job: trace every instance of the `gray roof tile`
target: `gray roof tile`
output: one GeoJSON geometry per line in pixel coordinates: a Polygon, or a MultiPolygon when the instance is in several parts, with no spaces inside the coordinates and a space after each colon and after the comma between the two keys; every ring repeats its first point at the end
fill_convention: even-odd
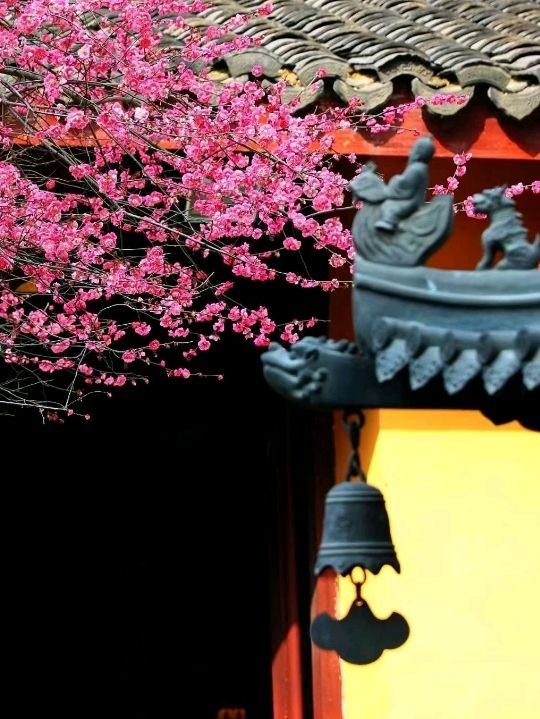
{"type": "MultiPolygon", "coordinates": [[[[331,78],[326,86],[342,99],[355,95],[364,99],[366,110],[377,109],[391,97],[391,83],[399,78],[408,78],[413,92],[445,92],[445,82],[448,91],[474,93],[478,85],[487,86],[490,99],[499,110],[517,119],[523,119],[540,107],[540,2],[513,0],[273,0],[274,9],[270,16],[256,19],[240,31],[261,38],[261,47],[250,49],[242,62],[241,54],[233,61],[227,61],[229,72],[237,78],[249,71],[248,62],[261,64],[267,77],[273,79],[279,74],[292,77],[302,85],[309,83],[318,68],[324,68],[331,78]],[[350,76],[357,70],[368,71],[373,76],[369,85],[351,82],[350,76]]],[[[213,0],[213,5],[202,15],[208,23],[219,23],[239,12],[248,13],[263,4],[263,0],[213,0]]],[[[445,105],[432,108],[448,114],[445,105]]],[[[311,101],[318,95],[308,95],[311,101]]]]}
{"type": "MultiPolygon", "coordinates": [[[[262,39],[262,48],[250,50],[245,59],[251,61],[261,52],[260,62],[268,77],[276,77],[278,67],[306,84],[320,67],[336,80],[327,84],[342,99],[355,94],[365,100],[366,109],[378,109],[391,95],[389,83],[403,77],[409,78],[413,92],[424,91],[441,92],[441,77],[452,91],[473,93],[479,85],[487,86],[491,100],[499,110],[517,119],[530,115],[540,104],[540,3],[517,0],[274,0],[274,10],[269,17],[256,20],[257,35],[262,39]],[[353,83],[350,78],[357,70],[370,72],[370,84],[353,83]]],[[[218,22],[239,12],[249,12],[262,4],[262,0],[214,0],[215,5],[206,12],[207,22],[218,22]]],[[[248,71],[247,62],[228,62],[230,72],[237,76],[248,71]]],[[[444,105],[433,109],[447,113],[444,105]]],[[[251,33],[249,28],[239,31],[251,33]]]]}

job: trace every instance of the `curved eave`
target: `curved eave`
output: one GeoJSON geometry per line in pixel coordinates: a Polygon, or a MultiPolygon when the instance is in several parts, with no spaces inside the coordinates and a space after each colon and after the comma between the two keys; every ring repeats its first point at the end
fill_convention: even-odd
{"type": "Polygon", "coordinates": [[[412,322],[402,322],[386,316],[380,320],[387,323],[390,328],[382,341],[373,336],[376,379],[383,384],[404,371],[408,371],[410,387],[415,391],[424,387],[434,378],[440,376],[449,395],[454,395],[465,389],[472,381],[481,380],[486,393],[491,396],[501,391],[516,376],[525,392],[536,390],[540,387],[540,325],[525,327],[510,332],[484,331],[460,331],[452,332],[438,326],[412,322]]]}

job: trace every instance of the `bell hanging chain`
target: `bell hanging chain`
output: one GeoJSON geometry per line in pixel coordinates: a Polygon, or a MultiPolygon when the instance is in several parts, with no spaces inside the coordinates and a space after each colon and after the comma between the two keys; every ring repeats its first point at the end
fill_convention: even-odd
{"type": "Polygon", "coordinates": [[[360,432],[365,423],[365,417],[362,411],[359,410],[354,412],[350,411],[344,413],[343,424],[348,432],[351,450],[345,477],[345,481],[350,482],[353,478],[358,477],[361,482],[367,482],[366,476],[361,467],[359,448],[360,440],[360,432]]]}

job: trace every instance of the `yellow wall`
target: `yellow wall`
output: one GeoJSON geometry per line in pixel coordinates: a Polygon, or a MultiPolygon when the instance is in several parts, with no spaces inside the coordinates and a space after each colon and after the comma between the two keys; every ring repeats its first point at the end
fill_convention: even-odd
{"type": "MultiPolygon", "coordinates": [[[[406,617],[412,630],[408,642],[398,650],[386,651],[376,663],[360,667],[342,662],[343,719],[540,719],[540,434],[526,431],[516,424],[495,427],[476,412],[381,410],[378,414],[378,437],[370,451],[368,480],[384,491],[394,538],[402,568],[400,576],[386,566],[378,576],[369,576],[363,593],[375,614],[382,618],[397,610],[406,617]]],[[[349,579],[340,580],[340,602],[342,614],[348,610],[354,594],[349,579]]]]}

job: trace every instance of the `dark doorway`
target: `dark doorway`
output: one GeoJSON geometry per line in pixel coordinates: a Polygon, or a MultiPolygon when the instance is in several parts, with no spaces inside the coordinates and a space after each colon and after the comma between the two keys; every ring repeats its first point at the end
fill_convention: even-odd
{"type": "MultiPolygon", "coordinates": [[[[91,404],[92,421],[70,420],[63,425],[43,424],[35,411],[0,417],[3,451],[3,639],[7,690],[22,716],[53,712],[56,717],[86,715],[119,719],[216,719],[221,708],[245,708],[247,719],[272,719],[272,662],[292,623],[301,623],[302,673],[278,679],[290,692],[303,695],[306,718],[310,715],[310,679],[309,608],[312,586],[312,555],[315,546],[312,493],[315,481],[330,482],[330,474],[315,467],[317,455],[327,455],[331,444],[329,423],[316,422],[311,412],[296,409],[272,392],[263,379],[259,351],[234,334],[222,339],[207,361],[207,370],[223,372],[226,379],[154,380],[147,386],[120,390],[111,400],[99,398],[91,404]]],[[[271,305],[271,313],[290,320],[292,307],[299,318],[327,317],[327,296],[288,286],[278,291],[262,286],[260,302],[271,305]]],[[[325,277],[325,258],[315,253],[315,276],[325,277]]]]}
{"type": "Polygon", "coordinates": [[[37,415],[0,418],[6,462],[4,469],[5,586],[4,633],[7,638],[9,681],[21,709],[76,715],[91,709],[98,716],[158,719],[191,715],[200,719],[216,719],[219,708],[244,707],[248,719],[270,719],[272,712],[271,675],[270,567],[275,559],[271,539],[276,516],[272,508],[273,481],[268,472],[275,470],[280,431],[287,405],[265,386],[256,353],[232,340],[225,353],[239,362],[228,362],[225,380],[160,381],[94,404],[92,422],[72,421],[62,426],[41,424],[37,415]]]}

